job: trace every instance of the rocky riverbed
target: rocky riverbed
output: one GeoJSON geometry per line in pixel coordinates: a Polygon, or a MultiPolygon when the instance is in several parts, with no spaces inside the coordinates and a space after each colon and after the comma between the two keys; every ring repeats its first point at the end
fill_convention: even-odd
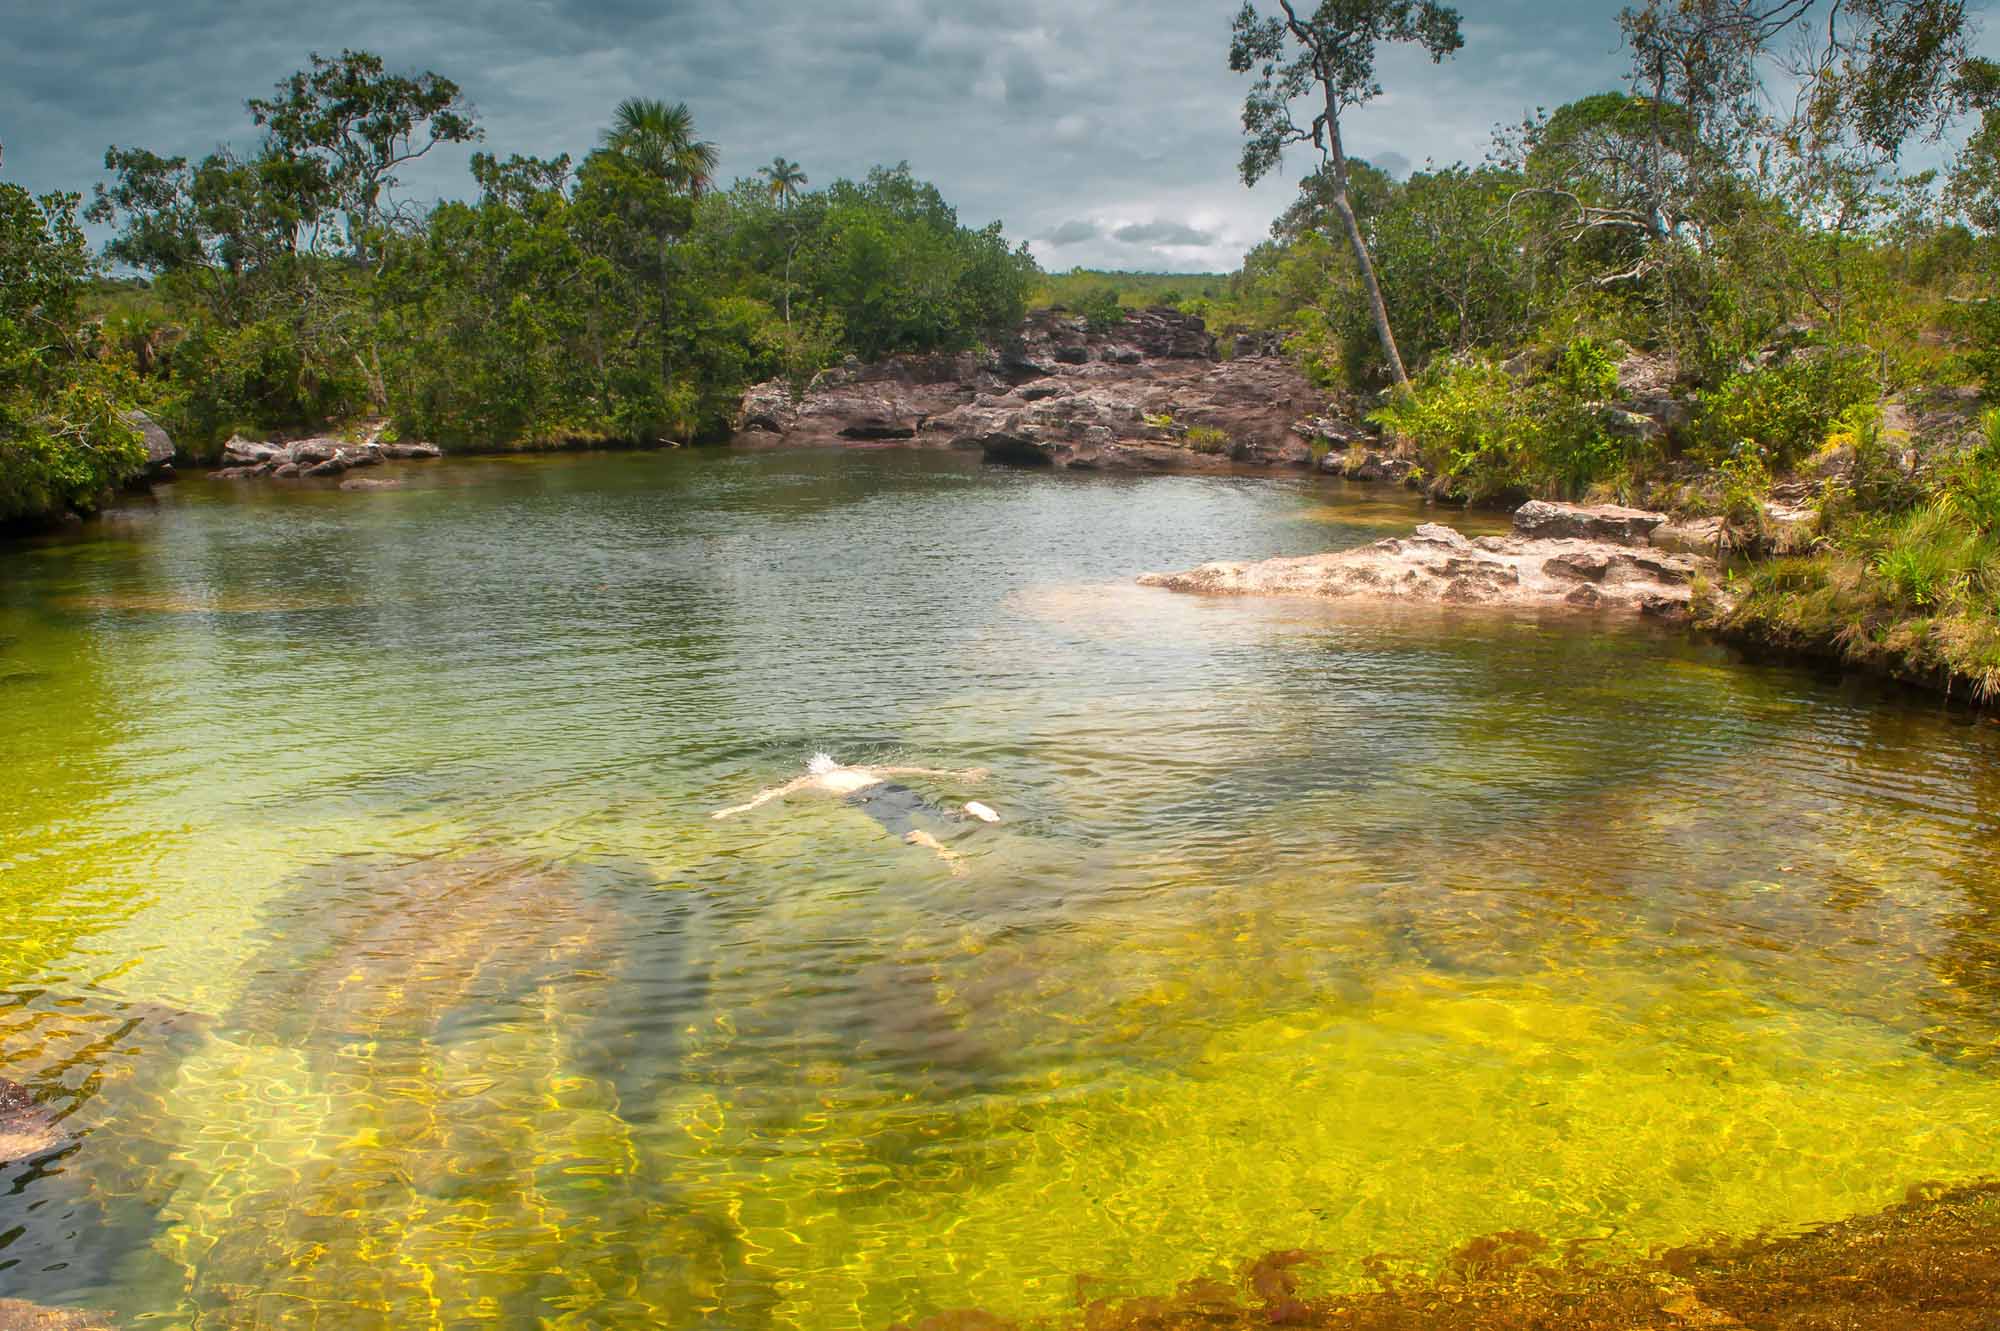
{"type": "Polygon", "coordinates": [[[1081,469],[1163,470],[1222,469],[1232,465],[1309,468],[1330,451],[1371,438],[1345,405],[1329,401],[1269,339],[1239,338],[1227,360],[1200,319],[1169,308],[1127,312],[1119,323],[1099,327],[1059,309],[1036,311],[1002,347],[952,356],[895,356],[870,365],[854,361],[822,373],[801,396],[779,380],[757,385],[743,399],[734,442],[740,447],[908,445],[977,449],[993,462],[1081,469]]]}
{"type": "Polygon", "coordinates": [[[1411,534],[1336,553],[1250,562],[1214,562],[1184,572],[1143,574],[1141,584],[1192,593],[1387,600],[1452,604],[1635,611],[1660,618],[1688,618],[1696,579],[1715,572],[1715,563],[1703,555],[1677,552],[1691,543],[1663,514],[1612,506],[1588,507],[1537,501],[1517,510],[1511,535],[1469,538],[1447,526],[1425,523],[1411,534]]]}

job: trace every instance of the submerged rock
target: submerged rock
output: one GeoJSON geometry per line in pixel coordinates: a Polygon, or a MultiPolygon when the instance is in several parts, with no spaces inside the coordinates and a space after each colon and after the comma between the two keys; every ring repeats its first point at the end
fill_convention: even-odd
{"type": "Polygon", "coordinates": [[[95,1314],[78,1310],[46,1307],[15,1299],[0,1298],[0,1331],[111,1331],[112,1323],[95,1314]]]}
{"type": "Polygon", "coordinates": [[[0,1077],[0,1166],[43,1154],[60,1146],[67,1138],[49,1113],[27,1087],[0,1077]]]}
{"type": "MultiPolygon", "coordinates": [[[[12,1144],[0,1144],[0,1235],[7,1235],[0,1261],[19,1271],[63,1270],[71,1287],[110,1286],[150,1258],[162,1177],[171,1171],[168,1096],[185,1059],[207,1041],[207,1019],[155,1003],[114,999],[100,994],[16,990],[0,994],[0,1138],[12,1144]]],[[[19,1325],[96,1326],[94,1321],[27,1323],[19,1325]]]]}
{"type": "Polygon", "coordinates": [[[1535,503],[1522,507],[1513,536],[1470,539],[1449,527],[1426,523],[1412,534],[1337,553],[1251,562],[1217,562],[1184,572],[1143,575],[1141,584],[1194,593],[1353,598],[1456,604],[1634,610],[1653,615],[1685,615],[1695,578],[1714,567],[1700,556],[1662,552],[1640,543],[1643,535],[1664,523],[1664,515],[1621,509],[1535,503]],[[1593,537],[1543,533],[1599,533],[1593,537]]]}
{"type": "Polygon", "coordinates": [[[420,1034],[434,1029],[456,1010],[517,997],[541,981],[584,965],[614,946],[618,931],[612,913],[586,893],[573,873],[545,862],[492,854],[402,862],[361,859],[329,866],[278,909],[266,951],[249,967],[253,980],[224,1025],[237,1033],[289,1043],[325,1036],[337,1042],[395,1032],[420,1034]]]}

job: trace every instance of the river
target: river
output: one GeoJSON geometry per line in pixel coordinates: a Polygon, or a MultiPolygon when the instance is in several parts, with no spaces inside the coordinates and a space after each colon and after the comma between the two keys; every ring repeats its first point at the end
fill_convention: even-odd
{"type": "Polygon", "coordinates": [[[954,454],[888,450],[835,454],[645,454],[454,461],[400,469],[404,488],[359,494],[190,479],[71,533],[0,553],[0,1070],[61,1118],[52,1148],[0,1170],[0,1294],[164,1327],[667,1326],[871,1331],[945,1307],[1053,1315],[1092,1291],[1162,1291],[1274,1249],[1315,1249],[1320,1283],[1356,1282],[1378,1253],[1421,1268],[1476,1235],[1512,1228],[1635,1254],[1705,1236],[1795,1228],[1881,1208],[1915,1183],[1991,1177],[2000,1139],[2000,732],[1915,697],[1762,664],[1644,622],[1180,597],[1131,585],[1139,571],[1356,545],[1425,520],[1413,500],[1306,478],[1060,476],[991,469],[954,454]],[[799,796],[723,822],[708,814],[794,777],[813,754],[990,774],[910,780],[962,874],[846,803],[799,796]],[[943,812],[974,797],[1002,815],[992,827],[943,812]]]}

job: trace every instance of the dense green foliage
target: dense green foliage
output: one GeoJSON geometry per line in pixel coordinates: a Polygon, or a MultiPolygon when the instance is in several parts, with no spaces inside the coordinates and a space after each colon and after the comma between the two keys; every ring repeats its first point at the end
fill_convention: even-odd
{"type": "Polygon", "coordinates": [[[1742,577],[1738,600],[1715,613],[1716,624],[1802,649],[1826,652],[1909,676],[1965,684],[1987,700],[2000,696],[2000,409],[1986,413],[1982,442],[1917,478],[1904,475],[1879,430],[1863,430],[1854,470],[1822,500],[1818,547],[1809,554],[1755,565],[1742,577]]]}
{"type": "Polygon", "coordinates": [[[36,201],[16,185],[0,184],[0,524],[66,507],[89,509],[101,493],[135,475],[145,460],[145,451],[121,404],[130,389],[95,358],[91,330],[81,321],[79,301],[95,268],[77,221],[77,197],[51,194],[36,201]]]}
{"type": "Polygon", "coordinates": [[[199,162],[113,147],[91,216],[119,227],[107,256],[153,275],[155,301],[109,301],[109,350],[138,376],[185,449],[205,456],[232,433],[313,430],[367,415],[392,417],[404,433],[460,448],[493,448],[581,441],[690,442],[724,434],[744,386],[777,374],[799,385],[841,357],[962,349],[1019,321],[1040,270],[994,226],[964,228],[937,190],[899,166],[808,193],[799,165],[781,159],[727,190],[715,187],[720,150],[699,138],[688,106],[631,98],[581,161],[474,154],[475,198],[414,214],[395,199],[396,169],[438,145],[482,137],[455,84],[437,75],[395,76],[368,53],[346,52],[295,75],[249,108],[266,135],[252,157],[222,149],[199,162]]]}
{"type": "Polygon", "coordinates": [[[1442,361],[1428,370],[1414,391],[1393,397],[1373,419],[1415,446],[1427,474],[1474,502],[1517,502],[1526,498],[1574,495],[1608,479],[1639,459],[1642,441],[1620,439],[1606,402],[1616,393],[1616,365],[1605,347],[1582,337],[1565,348],[1552,372],[1527,383],[1490,361],[1442,361]]]}

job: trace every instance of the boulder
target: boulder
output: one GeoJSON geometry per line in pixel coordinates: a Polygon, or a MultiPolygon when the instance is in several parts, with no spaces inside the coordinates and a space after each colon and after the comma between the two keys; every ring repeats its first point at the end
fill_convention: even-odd
{"type": "Polygon", "coordinates": [[[1617,406],[1608,406],[1601,409],[1600,418],[1609,433],[1621,439],[1646,444],[1654,444],[1665,440],[1667,430],[1663,423],[1652,417],[1617,406]]]}
{"type": "Polygon", "coordinates": [[[239,435],[234,435],[225,443],[219,459],[225,467],[246,467],[290,459],[289,452],[284,445],[249,440],[239,435]]]}
{"type": "Polygon", "coordinates": [[[1666,515],[1613,505],[1588,506],[1542,501],[1531,501],[1515,511],[1513,523],[1516,535],[1536,539],[1583,539],[1630,546],[1644,544],[1652,532],[1666,522],[1666,515]]]}
{"type": "Polygon", "coordinates": [[[1650,533],[1649,542],[1654,548],[1666,551],[1718,558],[1730,548],[1728,524],[1721,516],[1661,524],[1650,533]]]}
{"type": "Polygon", "coordinates": [[[333,455],[303,468],[303,475],[310,477],[325,477],[343,474],[350,469],[351,464],[336,451],[333,455]]]}
{"type": "Polygon", "coordinates": [[[214,478],[231,480],[250,479],[270,474],[274,471],[277,464],[264,463],[262,464],[220,468],[211,473],[214,478]]]}
{"type": "Polygon", "coordinates": [[[1407,536],[1337,553],[1245,563],[1211,563],[1186,572],[1143,575],[1141,584],[1192,593],[1316,597],[1541,608],[1618,610],[1658,615],[1685,614],[1695,577],[1714,568],[1705,558],[1632,549],[1625,543],[1523,535],[1469,539],[1450,527],[1426,523],[1407,536]]]}
{"type": "Polygon", "coordinates": [[[150,475],[157,475],[170,470],[176,454],[176,447],[170,436],[145,413],[137,411],[126,412],[126,420],[141,432],[146,452],[145,472],[150,475]]]}
{"type": "Polygon", "coordinates": [[[1330,449],[1341,452],[1355,444],[1370,442],[1374,437],[1365,427],[1343,418],[1329,415],[1318,415],[1296,422],[1290,427],[1294,433],[1309,441],[1325,443],[1330,449]]]}
{"type": "Polygon", "coordinates": [[[295,478],[301,475],[303,470],[298,463],[287,461],[276,466],[269,474],[273,479],[288,479],[295,478]]]}
{"type": "Polygon", "coordinates": [[[323,438],[313,438],[301,441],[291,446],[289,459],[306,466],[327,462],[340,456],[342,450],[338,442],[323,438]]]}
{"type": "Polygon", "coordinates": [[[735,428],[738,432],[752,431],[782,436],[792,428],[798,416],[798,408],[789,385],[782,381],[774,379],[754,386],[746,391],[738,412],[735,428]]]}
{"type": "Polygon", "coordinates": [[[925,418],[917,413],[899,410],[901,403],[890,400],[885,402],[880,410],[861,412],[842,426],[839,432],[842,438],[864,441],[914,439],[925,418]]]}
{"type": "Polygon", "coordinates": [[[376,445],[380,452],[386,458],[400,460],[434,460],[443,457],[442,450],[435,445],[418,442],[389,442],[376,445]]]}

